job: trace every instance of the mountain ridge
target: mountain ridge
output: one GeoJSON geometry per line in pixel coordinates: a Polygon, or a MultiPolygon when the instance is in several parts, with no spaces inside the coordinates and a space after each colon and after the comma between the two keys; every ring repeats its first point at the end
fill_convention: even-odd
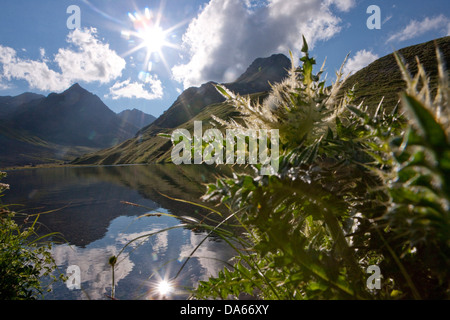
{"type": "Polygon", "coordinates": [[[16,96],[1,96],[0,99],[0,118],[4,118],[8,116],[13,112],[15,108],[23,104],[31,102],[31,101],[41,99],[46,97],[43,95],[33,93],[29,92],[25,92],[16,96]]]}
{"type": "Polygon", "coordinates": [[[26,93],[13,97],[8,96],[0,98],[0,167],[20,166],[32,163],[33,164],[51,163],[59,161],[69,161],[85,153],[109,147],[134,136],[140,127],[127,121],[114,112],[97,96],[76,83],[61,93],[51,93],[47,96],[30,93],[26,93]]]}
{"type": "Polygon", "coordinates": [[[33,100],[38,103],[31,105],[22,105],[21,110],[16,111],[8,120],[12,127],[31,132],[35,135],[47,141],[59,144],[68,145],[81,145],[96,148],[102,148],[114,145],[120,140],[124,140],[134,135],[138,128],[127,124],[122,125],[114,112],[105,105],[99,97],[86,90],[76,83],[62,93],[51,93],[46,98],[39,100],[33,100]]]}
{"type": "Polygon", "coordinates": [[[126,121],[134,125],[140,129],[147,126],[155,121],[157,118],[152,115],[144,113],[144,112],[135,108],[131,109],[126,109],[122,111],[117,114],[123,121],[126,121]]]}
{"type": "MultiPolygon", "coordinates": [[[[152,125],[156,128],[173,128],[189,120],[196,115],[205,107],[212,104],[225,101],[225,98],[216,90],[215,85],[219,83],[212,81],[208,81],[200,86],[188,88],[181,93],[173,104],[166,110],[164,114],[154,121],[152,125]]],[[[275,83],[281,81],[287,74],[287,69],[291,67],[291,62],[284,54],[274,54],[269,57],[255,59],[245,72],[234,81],[230,83],[223,83],[223,85],[233,92],[243,95],[266,91],[270,90],[270,83],[275,83]]],[[[141,132],[145,130],[144,127],[141,132]]]]}
{"type": "MultiPolygon", "coordinates": [[[[105,105],[98,96],[84,89],[77,83],[61,93],[51,93],[47,97],[29,92],[13,97],[9,96],[0,97],[0,167],[60,161],[69,161],[73,164],[108,165],[113,164],[137,164],[169,161],[172,144],[170,140],[159,137],[159,133],[170,133],[177,128],[192,129],[194,121],[203,121],[205,130],[213,114],[223,119],[236,115],[235,111],[215,89],[216,82],[209,81],[198,87],[188,88],[180,94],[172,105],[159,117],[143,123],[141,129],[135,122],[131,126],[135,128],[129,132],[124,128],[125,124],[132,121],[126,119],[133,111],[116,114],[105,105]],[[78,114],[73,110],[66,110],[71,106],[76,106],[79,112],[90,113],[89,117],[82,121],[74,121],[78,114]],[[50,105],[54,109],[50,117],[43,110],[50,105]],[[83,132],[81,134],[69,136],[71,132],[83,132]],[[107,129],[109,125],[115,129],[107,129]]],[[[396,104],[405,84],[392,53],[378,59],[349,77],[342,87],[341,96],[348,90],[355,87],[356,104],[363,102],[373,111],[383,97],[386,108],[393,108],[396,104]]],[[[286,75],[291,63],[287,57],[281,54],[275,54],[269,57],[255,59],[251,65],[233,82],[222,84],[232,91],[244,95],[248,94],[254,99],[262,99],[270,89],[270,83],[280,82],[286,75]]],[[[408,64],[411,73],[415,74],[417,69],[415,57],[418,56],[431,80],[432,87],[436,82],[437,74],[435,47],[438,46],[447,65],[450,65],[450,36],[423,43],[398,50],[408,64]]],[[[143,115],[135,112],[139,119],[143,115]]]]}

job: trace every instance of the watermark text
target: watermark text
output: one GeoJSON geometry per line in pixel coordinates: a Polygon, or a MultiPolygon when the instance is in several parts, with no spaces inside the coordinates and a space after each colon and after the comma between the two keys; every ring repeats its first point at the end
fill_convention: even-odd
{"type": "Polygon", "coordinates": [[[187,129],[177,129],[172,133],[171,140],[174,145],[171,155],[172,162],[177,165],[182,164],[200,164],[205,163],[209,165],[214,164],[261,164],[261,175],[267,175],[278,172],[279,166],[279,129],[261,129],[257,130],[227,129],[225,137],[219,129],[208,129],[203,133],[202,121],[195,121],[193,137],[187,129]]]}

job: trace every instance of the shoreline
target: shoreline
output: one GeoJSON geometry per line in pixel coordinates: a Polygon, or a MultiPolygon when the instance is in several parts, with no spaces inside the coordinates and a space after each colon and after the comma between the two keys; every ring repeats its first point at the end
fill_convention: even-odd
{"type": "Polygon", "coordinates": [[[50,168],[68,166],[76,166],[74,165],[62,163],[49,163],[47,164],[28,165],[24,165],[20,166],[21,165],[6,167],[0,167],[0,171],[4,172],[7,171],[22,170],[40,168],[50,168]]]}
{"type": "Polygon", "coordinates": [[[2,168],[0,168],[0,172],[14,171],[23,170],[35,169],[54,168],[60,168],[67,167],[65,168],[86,167],[102,167],[125,166],[141,166],[159,164],[165,164],[166,162],[157,163],[159,162],[154,162],[152,163],[144,163],[122,164],[114,164],[110,165],[98,164],[82,164],[60,163],[53,163],[33,165],[18,166],[14,166],[2,168]]]}
{"type": "Polygon", "coordinates": [[[53,162],[46,163],[36,164],[16,165],[0,167],[0,171],[5,171],[24,170],[30,169],[47,168],[70,167],[74,167],[83,166],[81,165],[74,164],[68,161],[57,161],[53,162]]]}

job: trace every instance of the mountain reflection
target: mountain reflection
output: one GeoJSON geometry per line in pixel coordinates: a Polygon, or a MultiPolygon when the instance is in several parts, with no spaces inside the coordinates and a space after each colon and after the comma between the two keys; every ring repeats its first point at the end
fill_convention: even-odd
{"type": "MultiPolygon", "coordinates": [[[[173,200],[168,197],[198,202],[205,189],[204,183],[213,181],[218,168],[198,166],[149,165],[144,166],[68,167],[10,171],[5,182],[12,185],[2,200],[10,205],[16,203],[24,206],[13,206],[14,210],[26,213],[40,213],[41,233],[60,232],[66,242],[54,246],[53,255],[59,267],[59,272],[65,273],[68,266],[75,265],[80,266],[82,290],[69,290],[64,283],[53,284],[53,292],[47,295],[45,299],[105,299],[112,286],[112,274],[108,259],[119,254],[115,270],[116,296],[120,299],[136,299],[159,298],[151,294],[156,278],[172,278],[177,274],[187,257],[191,257],[176,282],[177,288],[192,287],[195,283],[217,273],[233,253],[227,244],[210,238],[192,255],[193,250],[207,235],[203,232],[194,232],[182,226],[182,220],[167,216],[137,217],[150,212],[165,212],[177,216],[196,216],[201,213],[199,207],[173,200]],[[135,203],[138,207],[123,202],[135,203]],[[175,228],[168,231],[163,231],[168,228],[175,228]],[[130,242],[138,237],[138,241],[130,242]]],[[[188,293],[180,289],[172,294],[174,299],[187,297],[188,293]]]]}
{"type": "Polygon", "coordinates": [[[84,247],[90,243],[104,236],[111,221],[120,216],[134,216],[143,214],[151,209],[162,208],[169,210],[171,214],[180,216],[187,215],[194,215],[201,210],[198,207],[169,199],[167,196],[197,202],[207,188],[202,184],[212,181],[216,173],[215,168],[195,165],[187,166],[178,166],[167,164],[163,165],[110,166],[106,167],[70,167],[37,169],[10,171],[5,181],[12,186],[5,194],[4,202],[10,204],[20,204],[20,206],[12,206],[14,210],[26,213],[42,213],[39,219],[43,233],[60,232],[69,243],[77,246],[84,247]],[[134,203],[144,207],[131,206],[122,202],[134,203]]]}

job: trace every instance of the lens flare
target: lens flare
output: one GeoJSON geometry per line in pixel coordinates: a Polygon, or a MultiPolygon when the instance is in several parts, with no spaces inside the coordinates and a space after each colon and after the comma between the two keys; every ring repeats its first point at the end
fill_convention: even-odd
{"type": "Polygon", "coordinates": [[[146,49],[148,53],[160,52],[164,46],[169,46],[171,45],[166,39],[169,31],[164,30],[160,25],[160,13],[156,17],[147,7],[144,14],[137,12],[133,13],[128,13],[128,17],[133,24],[134,31],[123,31],[122,34],[127,34],[134,37],[139,40],[140,40],[140,44],[135,48],[137,50],[142,48],[146,49]]]}
{"type": "Polygon", "coordinates": [[[161,58],[163,55],[162,51],[164,47],[176,47],[168,41],[169,35],[172,31],[172,29],[164,30],[160,24],[161,23],[162,13],[154,14],[150,9],[146,8],[143,13],[137,12],[128,14],[129,19],[133,26],[132,30],[122,30],[121,33],[124,39],[128,40],[133,46],[125,55],[129,55],[142,49],[146,51],[146,57],[144,63],[144,69],[148,69],[147,65],[149,65],[152,54],[156,54],[161,58]]]}
{"type": "Polygon", "coordinates": [[[168,281],[164,280],[163,280],[158,283],[157,288],[158,291],[161,296],[165,296],[171,293],[172,289],[173,289],[171,284],[168,281]]]}
{"type": "Polygon", "coordinates": [[[175,35],[175,30],[188,22],[184,21],[165,29],[161,24],[163,18],[163,10],[165,1],[161,1],[159,11],[154,11],[146,7],[143,11],[129,12],[128,15],[129,21],[132,25],[132,29],[122,30],[121,33],[122,37],[127,40],[132,47],[129,51],[123,54],[123,56],[127,56],[143,49],[146,53],[144,61],[143,71],[152,71],[152,57],[157,62],[162,61],[164,64],[167,70],[170,70],[163,53],[163,48],[168,48],[179,49],[179,45],[172,43],[175,35]]]}
{"type": "Polygon", "coordinates": [[[158,26],[155,26],[144,29],[141,33],[141,38],[146,49],[150,52],[159,52],[161,49],[165,44],[166,40],[166,34],[162,28],[158,26]]]}
{"type": "Polygon", "coordinates": [[[148,284],[148,289],[146,298],[152,300],[162,300],[171,299],[176,295],[180,294],[180,290],[177,287],[177,283],[174,279],[170,279],[157,273],[153,273],[157,279],[149,280],[148,284]]]}
{"type": "Polygon", "coordinates": [[[167,28],[161,24],[170,20],[166,15],[165,17],[163,13],[167,0],[159,0],[159,8],[153,9],[146,7],[144,9],[126,13],[128,19],[118,19],[101,10],[90,2],[92,0],[80,0],[87,6],[102,17],[107,19],[114,23],[113,28],[118,29],[123,39],[127,41],[129,45],[129,50],[121,54],[122,58],[142,50],[146,53],[144,55],[138,54],[139,58],[143,65],[142,70],[150,72],[153,66],[151,60],[154,59],[153,63],[157,63],[162,62],[170,75],[171,69],[163,53],[164,48],[180,49],[180,45],[173,42],[180,41],[175,31],[191,21],[187,18],[172,25],[167,28]]]}

